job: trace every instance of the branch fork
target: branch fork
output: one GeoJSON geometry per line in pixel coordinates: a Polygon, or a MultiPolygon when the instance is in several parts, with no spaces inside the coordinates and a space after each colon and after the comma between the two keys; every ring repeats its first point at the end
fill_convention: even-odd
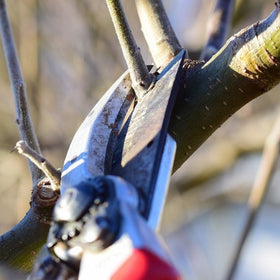
{"type": "Polygon", "coordinates": [[[16,147],[12,150],[14,151],[16,150],[18,153],[24,156],[36,165],[48,178],[51,184],[53,191],[58,192],[59,192],[60,189],[61,171],[57,169],[46,159],[41,155],[31,148],[28,145],[25,141],[21,140],[16,143],[16,147]]]}

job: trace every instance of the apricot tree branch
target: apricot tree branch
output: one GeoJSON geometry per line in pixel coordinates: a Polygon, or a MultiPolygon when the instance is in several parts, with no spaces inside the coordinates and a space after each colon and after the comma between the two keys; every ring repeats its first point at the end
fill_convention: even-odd
{"type": "Polygon", "coordinates": [[[226,39],[231,22],[232,16],[234,10],[235,0],[217,0],[215,7],[209,18],[207,25],[207,35],[208,39],[206,45],[201,54],[200,59],[203,60],[208,61],[214,54],[218,52],[223,45],[226,39]]]}
{"type": "Polygon", "coordinates": [[[186,60],[184,66],[185,76],[182,82],[174,108],[169,127],[169,132],[173,136],[177,143],[177,151],[175,162],[174,170],[178,169],[201,144],[233,114],[243,106],[255,98],[266,92],[275,86],[280,82],[280,25],[279,4],[276,7],[268,18],[242,30],[228,40],[218,53],[213,56],[207,63],[186,60]]]}
{"type": "MultiPolygon", "coordinates": [[[[40,180],[43,176],[43,172],[32,162],[28,160],[33,183],[33,187],[32,196],[30,204],[31,207],[23,219],[12,229],[8,232],[0,236],[0,262],[27,272],[31,269],[33,262],[36,257],[37,253],[45,242],[47,236],[53,208],[59,196],[59,192],[51,187],[51,182],[44,180],[40,180]]],[[[36,154],[40,154],[40,150],[38,142],[33,126],[29,112],[28,105],[24,83],[19,63],[9,20],[4,0],[0,0],[0,29],[5,56],[14,97],[16,113],[16,120],[21,137],[36,154]]]]}
{"type": "MultiPolygon", "coordinates": [[[[0,0],[0,29],[2,41],[11,84],[13,92],[15,104],[16,112],[16,120],[18,127],[22,140],[26,141],[30,147],[40,154],[40,150],[38,142],[33,126],[28,107],[24,82],[19,63],[9,20],[6,8],[5,0],[0,0]]],[[[29,167],[31,172],[33,183],[42,177],[42,172],[33,163],[29,162],[29,167]]]]}
{"type": "Polygon", "coordinates": [[[253,228],[256,218],[266,194],[269,187],[272,175],[275,168],[278,156],[279,151],[280,131],[280,113],[271,131],[266,140],[264,148],[262,160],[252,189],[247,203],[247,216],[245,224],[230,267],[228,275],[226,279],[229,280],[233,279],[235,273],[238,266],[239,261],[242,250],[247,239],[249,235],[253,228]]]}
{"type": "Polygon", "coordinates": [[[137,94],[143,95],[147,91],[151,85],[153,81],[153,76],[149,73],[146,65],[143,59],[139,48],[136,43],[129,26],[124,13],[120,0],[106,0],[107,4],[115,29],[117,35],[122,49],[123,54],[131,75],[132,85],[135,90],[137,94]]]}
{"type": "Polygon", "coordinates": [[[41,180],[36,185],[33,191],[30,205],[31,207],[23,219],[12,229],[8,232],[0,236],[0,262],[11,267],[27,272],[31,270],[35,259],[42,246],[46,241],[54,205],[59,197],[59,192],[53,190],[51,183],[47,180],[41,180]]]}
{"type": "Polygon", "coordinates": [[[60,190],[60,186],[61,172],[54,167],[50,162],[35,151],[28,146],[26,142],[21,140],[16,143],[16,145],[14,149],[20,154],[21,154],[27,158],[37,166],[49,179],[50,180],[53,191],[58,191],[60,190]]]}
{"type": "Polygon", "coordinates": [[[163,5],[161,0],[135,0],[136,2],[137,11],[139,16],[143,32],[153,58],[157,67],[164,68],[172,59],[175,56],[182,50],[182,48],[170,23],[163,5]]]}

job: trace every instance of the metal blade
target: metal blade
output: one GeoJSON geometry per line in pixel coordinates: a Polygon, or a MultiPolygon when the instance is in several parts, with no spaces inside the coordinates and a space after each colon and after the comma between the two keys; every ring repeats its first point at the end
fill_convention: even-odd
{"type": "Polygon", "coordinates": [[[147,93],[142,100],[139,100],[136,106],[131,119],[124,143],[125,147],[122,154],[122,165],[125,165],[141,151],[155,138],[158,133],[162,131],[166,132],[176,95],[177,87],[176,83],[180,76],[181,64],[184,58],[185,51],[181,51],[172,61],[162,73],[161,73],[156,82],[154,88],[147,93]]]}
{"type": "Polygon", "coordinates": [[[168,124],[178,88],[178,82],[181,77],[182,64],[184,59],[185,52],[184,50],[179,53],[160,75],[153,89],[148,92],[137,104],[131,116],[122,130],[118,142],[113,161],[111,173],[122,177],[143,192],[146,204],[143,215],[148,218],[152,205],[159,168],[161,161],[167,133],[168,124]]]}
{"type": "Polygon", "coordinates": [[[104,175],[106,168],[107,149],[113,149],[109,146],[115,144],[110,140],[112,135],[117,135],[120,129],[127,112],[133,101],[135,96],[131,86],[131,80],[128,71],[120,77],[104,95],[88,115],[76,133],[71,143],[66,156],[62,173],[61,189],[62,193],[67,187],[76,185],[81,182],[93,177],[93,176],[104,175]]]}
{"type": "Polygon", "coordinates": [[[155,185],[154,191],[151,202],[151,207],[147,219],[148,223],[153,229],[158,230],[160,225],[162,215],[167,194],[174,161],[176,152],[176,143],[174,139],[168,134],[167,135],[166,140],[162,156],[157,178],[155,185]]]}

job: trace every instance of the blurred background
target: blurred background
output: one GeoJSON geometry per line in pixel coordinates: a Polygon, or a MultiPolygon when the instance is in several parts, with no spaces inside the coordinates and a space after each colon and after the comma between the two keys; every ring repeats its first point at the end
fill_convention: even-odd
{"type": "MultiPolygon", "coordinates": [[[[126,69],[113,27],[104,0],[66,0],[68,1],[8,0],[7,4],[27,88],[30,108],[35,127],[43,153],[56,167],[61,168],[69,145],[74,134],[82,121],[100,97],[126,69]]],[[[238,239],[246,217],[246,202],[259,167],[264,142],[279,112],[279,86],[253,101],[238,112],[207,140],[193,156],[173,175],[162,222],[161,232],[174,259],[175,264],[186,279],[197,280],[214,279],[224,279],[234,252],[238,239]]],[[[15,153],[10,152],[19,138],[15,118],[14,105],[2,49],[0,55],[0,234],[6,232],[22,218],[29,207],[31,184],[25,159],[15,153]]],[[[280,214],[280,171],[278,166],[272,180],[270,188],[252,233],[244,249],[235,279],[274,280],[280,277],[280,224],[278,218],[280,214]]],[[[188,49],[191,58],[198,58],[205,41],[206,19],[213,8],[214,1],[200,0],[163,0],[172,24],[182,45],[188,49]]],[[[237,1],[233,25],[229,36],[250,24],[267,17],[274,8],[274,1],[256,0],[237,1]]],[[[152,61],[142,36],[133,0],[123,0],[123,5],[137,41],[148,65],[152,61]]]]}

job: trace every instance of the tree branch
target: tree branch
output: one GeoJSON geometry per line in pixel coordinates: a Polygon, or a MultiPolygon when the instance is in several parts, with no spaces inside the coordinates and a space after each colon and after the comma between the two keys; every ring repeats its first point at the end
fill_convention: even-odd
{"type": "Polygon", "coordinates": [[[11,230],[0,237],[0,263],[3,263],[17,269],[27,272],[31,270],[34,261],[38,252],[46,241],[47,236],[52,215],[53,208],[59,196],[59,192],[53,191],[51,184],[48,180],[41,180],[36,186],[32,194],[31,207],[23,219],[11,230]]]}
{"type": "Polygon", "coordinates": [[[185,77],[180,87],[180,91],[174,109],[169,128],[169,132],[173,136],[177,143],[177,152],[175,162],[174,170],[178,169],[197,148],[218,128],[234,113],[248,102],[272,88],[280,82],[280,25],[279,6],[277,5],[275,9],[268,18],[249,27],[243,30],[228,40],[224,47],[205,64],[188,60],[186,60],[184,65],[185,77]]]}
{"type": "MultiPolygon", "coordinates": [[[[36,135],[34,131],[32,121],[29,113],[28,104],[26,96],[26,92],[24,82],[19,64],[16,50],[9,20],[6,8],[5,0],[0,0],[0,29],[5,56],[14,97],[16,112],[16,120],[18,127],[22,140],[26,141],[30,147],[40,154],[40,149],[36,135]]],[[[32,177],[33,183],[39,180],[38,179],[43,177],[42,172],[33,163],[29,162],[29,166],[32,177]]]]}
{"type": "Polygon", "coordinates": [[[153,81],[153,75],[149,73],[146,65],[141,55],[140,50],[135,41],[130,28],[126,19],[123,9],[121,5],[120,0],[106,0],[108,8],[110,12],[111,16],[115,29],[117,35],[123,52],[124,57],[128,66],[132,82],[132,85],[136,92],[136,94],[140,94],[139,98],[148,90],[151,85],[153,81]]]}
{"type": "MultiPolygon", "coordinates": [[[[29,166],[31,173],[33,184],[32,198],[30,203],[31,207],[22,221],[11,230],[0,237],[0,262],[25,271],[29,271],[32,268],[33,262],[36,257],[37,253],[45,242],[48,232],[53,208],[59,196],[58,190],[53,190],[51,182],[47,180],[38,180],[44,176],[41,170],[29,160],[29,166]]],[[[16,120],[21,137],[32,149],[33,153],[39,155],[40,150],[29,112],[24,82],[19,63],[6,7],[4,0],[0,0],[0,28],[3,46],[14,97],[16,113],[16,120]]],[[[26,149],[23,153],[27,153],[26,149]]]]}
{"type": "Polygon", "coordinates": [[[26,142],[21,140],[17,142],[15,147],[14,149],[20,154],[26,157],[27,158],[37,166],[48,178],[50,180],[53,191],[59,191],[60,189],[61,172],[54,167],[49,161],[32,149],[28,146],[26,142]]]}
{"type": "Polygon", "coordinates": [[[232,16],[234,10],[235,0],[217,0],[215,7],[208,21],[207,26],[207,35],[208,39],[206,45],[201,54],[200,59],[203,60],[208,61],[214,54],[218,52],[223,45],[226,39],[231,22],[232,16]]]}
{"type": "Polygon", "coordinates": [[[175,56],[182,50],[182,48],[170,23],[163,5],[161,0],[135,0],[143,32],[151,53],[156,65],[161,68],[164,68],[172,59],[175,56]]]}
{"type": "Polygon", "coordinates": [[[231,263],[228,275],[226,279],[229,280],[233,279],[235,273],[238,266],[239,261],[242,250],[247,239],[254,225],[256,218],[266,194],[270,185],[271,178],[275,168],[278,156],[279,151],[280,131],[280,113],[275,123],[270,134],[268,136],[265,143],[262,160],[260,165],[259,170],[247,203],[247,216],[244,228],[241,235],[237,248],[231,263]]]}

